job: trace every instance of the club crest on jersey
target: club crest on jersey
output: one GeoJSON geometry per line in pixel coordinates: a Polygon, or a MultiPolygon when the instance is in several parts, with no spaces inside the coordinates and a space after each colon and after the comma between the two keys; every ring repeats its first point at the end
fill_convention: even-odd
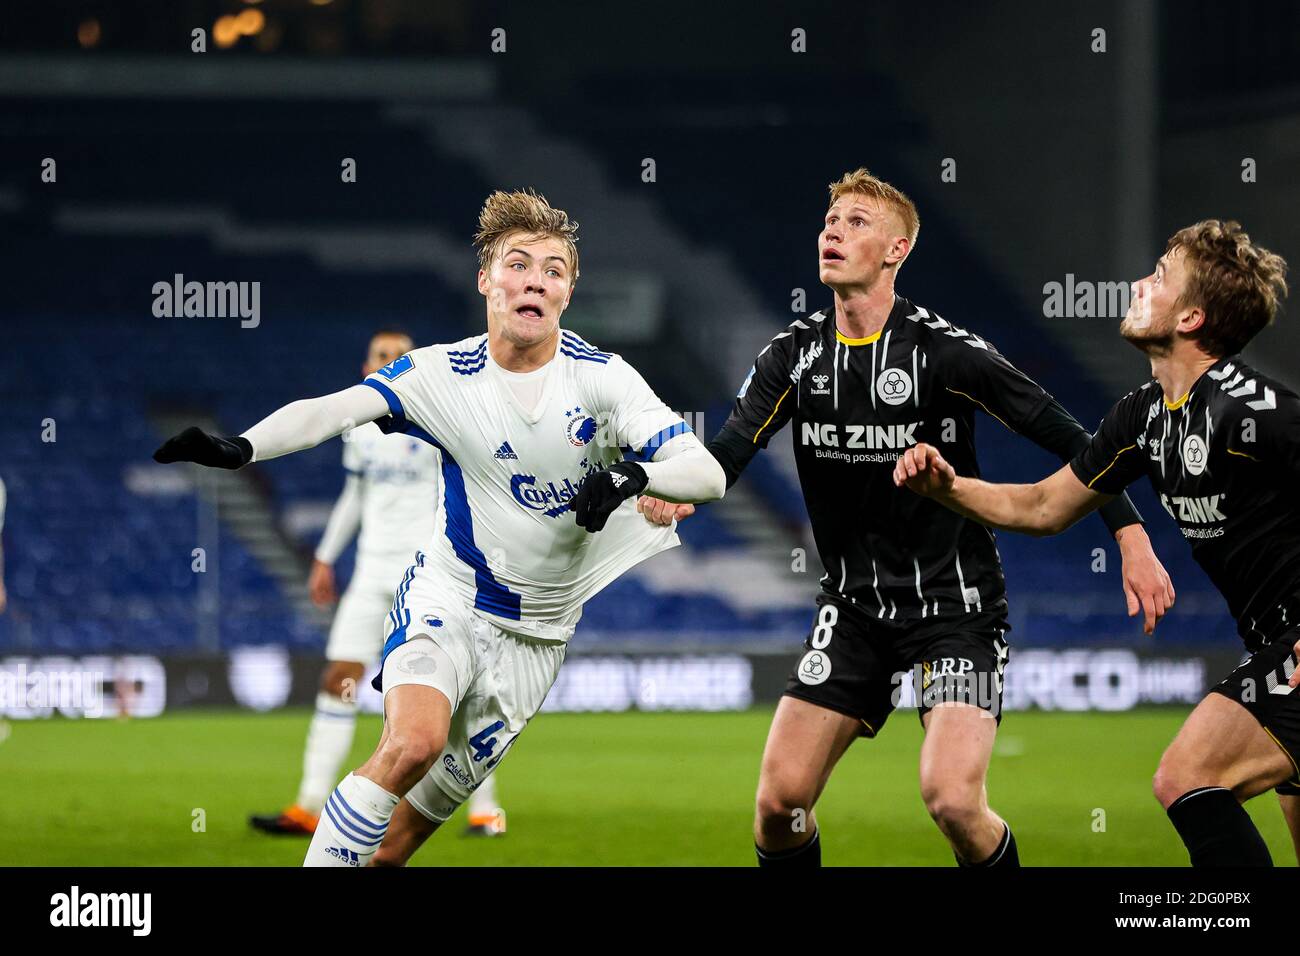
{"type": "Polygon", "coordinates": [[[827,387],[830,377],[824,374],[817,374],[812,376],[812,380],[814,387],[809,394],[816,395],[829,395],[830,391],[827,387]]]}
{"type": "Polygon", "coordinates": [[[1208,448],[1203,437],[1197,434],[1189,434],[1184,440],[1181,451],[1184,466],[1188,473],[1195,476],[1201,474],[1205,471],[1208,460],[1208,448]]]}
{"type": "Polygon", "coordinates": [[[877,394],[882,401],[889,405],[899,405],[905,403],[912,395],[913,385],[911,378],[906,371],[898,368],[888,368],[881,371],[876,382],[877,394]]]}
{"type": "Polygon", "coordinates": [[[593,417],[583,414],[581,407],[577,407],[566,412],[566,436],[569,442],[576,447],[581,447],[590,443],[597,433],[597,423],[593,417]]]}
{"type": "Polygon", "coordinates": [[[396,359],[392,362],[377,371],[379,375],[390,381],[392,381],[409,371],[414,367],[413,360],[409,353],[396,359]]]}

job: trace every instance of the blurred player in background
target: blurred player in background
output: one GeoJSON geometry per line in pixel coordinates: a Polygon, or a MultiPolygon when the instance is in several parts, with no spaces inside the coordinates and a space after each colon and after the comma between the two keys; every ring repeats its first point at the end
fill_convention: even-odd
{"type": "MultiPolygon", "coordinates": [[[[311,835],[353,741],[357,703],[357,686],[367,666],[379,660],[383,645],[385,617],[394,603],[396,589],[412,558],[431,538],[439,493],[440,455],[435,447],[410,436],[383,434],[373,422],[346,432],[343,446],[344,488],[332,511],[315,554],[308,585],[312,602],[324,608],[337,600],[333,566],[354,536],[358,536],[356,567],[333,620],[326,650],[327,662],[306,744],[301,782],[295,802],[279,814],[249,818],[254,828],[277,834],[311,835]]],[[[468,833],[494,835],[504,830],[504,814],[498,810],[493,775],[476,790],[470,799],[468,833]]],[[[410,335],[400,330],[379,330],[372,336],[362,371],[364,379],[414,348],[410,335]]]]}
{"type": "Polygon", "coordinates": [[[488,332],[454,344],[417,348],[345,391],[289,404],[236,438],[217,438],[192,427],[164,444],[154,458],[232,468],[314,446],[354,424],[380,420],[380,429],[417,436],[441,451],[443,494],[432,539],[403,577],[389,618],[380,680],[386,712],[383,734],[374,755],[330,793],[304,862],[311,866],[401,865],[492,772],[539,709],[558,673],[585,601],[634,564],[679,543],[673,528],[652,528],[621,504],[646,491],[666,499],[701,501],[721,497],[726,487],[721,468],[686,425],[620,356],[600,351],[558,325],[579,276],[575,223],[535,192],[493,193],[480,213],[478,290],[485,298],[488,332]],[[623,460],[622,447],[631,448],[644,463],[623,460]]]}
{"type": "Polygon", "coordinates": [[[7,606],[7,594],[4,583],[4,564],[3,541],[2,537],[7,499],[6,489],[2,479],[0,479],[0,614],[4,613],[7,606]]]}
{"type": "MultiPolygon", "coordinates": [[[[897,450],[922,441],[939,442],[975,473],[974,413],[977,408],[1066,461],[1088,442],[1089,434],[1049,394],[1009,363],[989,343],[894,293],[895,276],[916,241],[920,224],[914,204],[900,190],[859,168],[834,183],[818,244],[820,279],[833,293],[833,306],[795,321],[760,353],[721,432],[707,446],[727,472],[728,486],[788,421],[791,425],[801,486],[823,567],[815,621],[774,716],[761,765],[753,832],[760,866],[819,866],[821,836],[812,810],[842,753],[859,737],[875,738],[900,699],[896,674],[912,674],[925,736],[920,755],[920,791],[928,810],[963,867],[1018,866],[1018,850],[1010,826],[989,807],[984,783],[1001,714],[1002,676],[1008,657],[1005,586],[995,542],[988,530],[896,488],[891,478],[897,450]]],[[[1130,615],[1145,608],[1148,633],[1173,598],[1168,576],[1158,563],[1132,504],[1123,498],[1109,505],[1103,516],[1120,545],[1130,615]]],[[[679,515],[672,507],[644,501],[640,507],[650,520],[679,515]]]]}
{"type": "Polygon", "coordinates": [[[1300,857],[1300,676],[1300,510],[1295,499],[1300,473],[1300,395],[1248,365],[1238,354],[1273,318],[1286,291],[1286,260],[1253,243],[1238,223],[1206,219],[1172,235],[1152,275],[1136,282],[1120,334],[1150,358],[1153,379],[1115,403],[1089,444],[1058,472],[1034,485],[991,485],[926,444],[910,449],[896,462],[895,481],[992,527],[1038,535],[1057,534],[1146,474],[1192,549],[1192,554],[1224,597],[1250,655],[1197,705],[1162,758],[1154,779],[1154,792],[1187,848],[1192,866],[1272,865],[1269,851],[1242,802],[1276,787],[1300,857]]]}

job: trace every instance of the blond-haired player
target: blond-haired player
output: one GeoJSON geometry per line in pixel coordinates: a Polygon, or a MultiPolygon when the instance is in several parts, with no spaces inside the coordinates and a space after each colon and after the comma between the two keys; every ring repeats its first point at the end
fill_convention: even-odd
{"type": "Polygon", "coordinates": [[[1255,369],[1238,354],[1273,319],[1287,290],[1283,258],[1255,244],[1236,221],[1204,220],[1171,235],[1153,273],[1137,282],[1119,333],[1149,357],[1152,379],[1120,400],[1104,418],[1094,437],[1065,467],[1033,485],[988,484],[926,443],[906,451],[895,464],[894,481],[991,527],[1040,535],[1058,533],[1145,475],[1191,547],[1193,555],[1225,599],[1250,656],[1210,692],[1193,711],[1159,762],[1153,791],[1187,848],[1193,866],[1270,865],[1270,852],[1242,803],[1276,787],[1300,856],[1300,670],[1300,509],[1296,502],[1296,483],[1300,478],[1300,395],[1255,369]]]}
{"type": "MultiPolygon", "coordinates": [[[[311,601],[324,608],[338,602],[325,653],[327,660],[305,746],[302,775],[295,802],[277,814],[250,816],[253,828],[280,835],[309,835],[315,831],[321,811],[353,742],[357,705],[357,686],[366,668],[378,661],[384,642],[385,620],[406,567],[432,534],[439,495],[440,458],[435,447],[414,437],[397,434],[386,435],[372,422],[343,434],[344,487],[331,512],[314,557],[308,584],[311,601]],[[358,540],[355,570],[340,601],[337,595],[333,565],[354,537],[358,540]]],[[[412,337],[404,330],[385,328],[372,334],[362,366],[363,378],[378,371],[415,347],[412,337]]],[[[495,776],[490,776],[471,797],[467,832],[492,836],[504,830],[504,817],[495,793],[495,776]]]]}
{"type": "Polygon", "coordinates": [[[723,471],[684,424],[621,357],[598,349],[558,324],[579,277],[575,222],[531,191],[493,193],[480,213],[478,289],[486,303],[487,333],[455,343],[416,349],[344,392],[290,404],[236,438],[218,438],[190,428],[160,447],[155,459],[234,467],[313,446],[353,424],[379,420],[381,428],[417,436],[441,451],[443,499],[432,540],[403,576],[389,619],[381,674],[386,726],[374,755],[331,792],[307,854],[306,865],[358,866],[371,861],[400,865],[487,778],[540,707],[557,674],[585,601],[632,565],[678,543],[674,529],[649,525],[626,503],[642,491],[685,502],[718,499],[725,491],[723,471]],[[622,460],[625,446],[642,462],[622,460]]]}
{"type": "MultiPolygon", "coordinates": [[[[821,281],[830,291],[826,308],[791,322],[759,355],[722,430],[708,445],[731,481],[788,421],[823,575],[814,622],[770,727],[757,790],[754,833],[759,865],[806,866],[820,863],[820,833],[814,807],[840,756],[860,737],[874,738],[903,697],[897,674],[909,675],[925,734],[920,754],[921,798],[962,865],[1017,866],[1017,847],[1010,828],[989,805],[984,783],[1001,714],[1002,676],[1008,657],[1005,587],[995,542],[987,529],[894,487],[891,470],[899,450],[921,442],[938,443],[967,470],[975,471],[974,414],[978,409],[1067,461],[1090,436],[1051,396],[1008,362],[987,341],[895,293],[895,276],[917,241],[920,220],[913,202],[894,186],[859,168],[833,183],[817,246],[821,281]]],[[[1144,606],[1149,630],[1173,596],[1132,506],[1122,498],[1111,504],[1104,517],[1120,543],[1131,613],[1144,606]]],[[[669,507],[646,501],[642,506],[652,520],[676,515],[669,507]]]]}

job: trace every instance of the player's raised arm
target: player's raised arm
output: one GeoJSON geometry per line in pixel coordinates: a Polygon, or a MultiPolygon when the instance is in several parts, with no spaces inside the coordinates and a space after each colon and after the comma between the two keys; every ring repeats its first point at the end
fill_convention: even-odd
{"type": "Polygon", "coordinates": [[[310,448],[355,426],[378,419],[390,413],[390,404],[380,392],[363,384],[321,397],[295,401],[277,410],[239,436],[227,437],[211,435],[193,426],[170,438],[154,452],[154,460],[163,463],[187,461],[210,467],[237,469],[252,461],[262,461],[310,448]]]}
{"type": "MultiPolygon", "coordinates": [[[[944,336],[942,340],[951,386],[948,391],[974,403],[1013,430],[1068,463],[1089,450],[1093,437],[1056,399],[997,352],[990,344],[973,336],[944,336]]],[[[1173,603],[1176,595],[1169,575],[1155,554],[1136,507],[1119,484],[1097,511],[1119,546],[1122,559],[1121,580],[1130,617],[1144,609],[1148,634],[1153,630],[1156,622],[1173,603]]],[[[1131,430],[1131,406],[1123,404],[1122,420],[1111,419],[1111,432],[1131,430]]]]}
{"type": "Polygon", "coordinates": [[[1114,497],[1087,489],[1067,465],[1036,484],[997,484],[958,475],[935,447],[923,443],[907,450],[898,458],[893,475],[895,484],[937,501],[960,514],[994,528],[1039,536],[1058,534],[1114,497]]]}
{"type": "MultiPolygon", "coordinates": [[[[1054,397],[1000,354],[991,343],[969,334],[938,339],[944,348],[950,392],[973,403],[1007,427],[1068,463],[1088,446],[1091,435],[1054,397]]],[[[1120,539],[1122,529],[1142,523],[1142,518],[1126,494],[1122,492],[1100,508],[1100,515],[1113,535],[1120,539]]]]}

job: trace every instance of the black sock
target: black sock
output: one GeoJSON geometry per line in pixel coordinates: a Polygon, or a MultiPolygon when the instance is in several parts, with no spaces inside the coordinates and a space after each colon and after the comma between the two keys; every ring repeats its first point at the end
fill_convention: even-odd
{"type": "Polygon", "coordinates": [[[1014,836],[1008,824],[1004,824],[1004,834],[998,846],[986,860],[976,863],[967,863],[954,854],[959,867],[970,868],[1018,868],[1020,864],[1017,846],[1014,836]]]}
{"type": "Polygon", "coordinates": [[[1167,810],[1168,816],[1188,849],[1191,866],[1272,866],[1272,860],[1266,845],[1250,817],[1229,789],[1218,787],[1205,787],[1192,790],[1176,799],[1167,810]]]}
{"type": "Polygon", "coordinates": [[[755,848],[759,867],[821,867],[821,848],[818,828],[813,834],[811,838],[803,844],[793,849],[774,851],[764,850],[756,845],[755,848]]]}

